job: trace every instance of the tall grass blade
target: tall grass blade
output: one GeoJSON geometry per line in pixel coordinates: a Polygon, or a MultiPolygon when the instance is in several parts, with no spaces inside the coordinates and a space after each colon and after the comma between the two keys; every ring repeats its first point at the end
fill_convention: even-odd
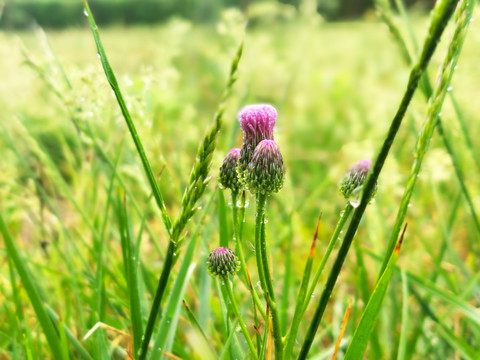
{"type": "Polygon", "coordinates": [[[383,302],[384,297],[395,268],[398,259],[406,228],[406,224],[403,231],[389,260],[388,265],[377,284],[363,313],[360,321],[345,355],[345,360],[349,360],[362,358],[368,344],[369,339],[374,327],[383,302]]]}
{"type": "Polygon", "coordinates": [[[294,314],[288,336],[288,340],[285,347],[284,357],[288,359],[292,358],[293,349],[295,342],[298,330],[301,320],[303,313],[304,303],[310,278],[315,252],[315,248],[318,236],[319,225],[321,218],[321,214],[317,221],[316,227],[313,238],[312,242],[305,266],[302,280],[298,294],[295,309],[294,314]]]}
{"type": "Polygon", "coordinates": [[[127,283],[128,293],[130,297],[129,301],[131,322],[133,333],[133,348],[135,353],[140,350],[141,342],[141,337],[143,333],[143,326],[140,301],[140,295],[138,278],[138,260],[134,246],[133,239],[125,202],[126,200],[124,192],[120,190],[117,204],[117,218],[119,225],[123,257],[123,263],[125,267],[125,276],[127,283]]]}
{"type": "MultiPolygon", "coordinates": [[[[430,100],[427,112],[427,116],[417,141],[415,154],[415,158],[396,218],[380,273],[381,274],[386,267],[401,229],[401,226],[406,216],[408,208],[422,164],[423,159],[428,149],[429,143],[438,120],[438,114],[440,113],[456,64],[457,64],[460,53],[467,31],[473,9],[474,1],[468,0],[464,0],[459,3],[455,16],[457,23],[455,31],[450,42],[449,47],[438,76],[437,85],[430,100]]],[[[480,223],[478,229],[480,232],[480,223]]]]}
{"type": "Polygon", "coordinates": [[[9,232],[2,215],[0,213],[0,233],[2,234],[6,247],[9,258],[11,258],[14,265],[19,275],[25,290],[35,311],[39,323],[43,330],[53,355],[55,359],[64,359],[61,345],[57,330],[50,319],[44,306],[36,286],[37,282],[33,278],[28,268],[27,264],[21,257],[9,232]]]}
{"type": "Polygon", "coordinates": [[[108,81],[115,95],[123,116],[125,120],[140,157],[154,196],[157,204],[161,212],[163,221],[169,235],[171,232],[171,221],[166,209],[163,198],[147,157],[145,153],[144,148],[135,126],[128,110],[113,70],[110,65],[102,43],[100,37],[97,26],[87,0],[83,0],[84,8],[88,18],[102,66],[108,81]]]}

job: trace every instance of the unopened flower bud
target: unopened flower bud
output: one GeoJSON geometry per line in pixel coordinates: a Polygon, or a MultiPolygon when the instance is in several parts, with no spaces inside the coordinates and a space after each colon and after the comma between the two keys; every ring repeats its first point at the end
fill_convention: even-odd
{"type": "Polygon", "coordinates": [[[246,170],[254,150],[259,143],[263,140],[273,140],[273,129],[277,116],[277,112],[275,108],[268,104],[257,104],[244,107],[237,116],[244,134],[242,147],[237,170],[239,174],[240,181],[245,182],[246,170]]]}
{"type": "Polygon", "coordinates": [[[358,206],[359,200],[364,183],[371,166],[371,161],[367,159],[359,161],[352,166],[346,173],[340,184],[340,188],[339,191],[354,207],[358,206]]]}
{"type": "Polygon", "coordinates": [[[285,170],[282,156],[278,145],[272,140],[263,140],[258,144],[253,153],[246,172],[246,183],[249,190],[253,193],[268,194],[279,191],[283,186],[285,170]]]}
{"type": "Polygon", "coordinates": [[[235,192],[242,188],[242,185],[238,179],[237,169],[237,165],[240,154],[240,148],[234,148],[229,151],[222,164],[220,168],[219,179],[220,184],[225,188],[228,188],[235,192]]]}
{"type": "Polygon", "coordinates": [[[234,251],[228,248],[222,247],[218,247],[211,252],[207,261],[207,268],[208,272],[212,277],[219,276],[226,276],[234,273],[240,269],[240,263],[235,255],[234,251]]]}

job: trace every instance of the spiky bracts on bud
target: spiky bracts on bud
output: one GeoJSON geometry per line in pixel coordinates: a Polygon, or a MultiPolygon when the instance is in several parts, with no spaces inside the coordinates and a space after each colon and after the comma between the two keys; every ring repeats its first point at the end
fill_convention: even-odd
{"type": "Polygon", "coordinates": [[[222,247],[218,247],[211,252],[207,261],[207,268],[208,272],[212,277],[219,276],[226,276],[234,273],[240,269],[240,263],[235,255],[234,251],[228,248],[222,247]]]}
{"type": "Polygon", "coordinates": [[[268,104],[257,104],[244,107],[237,116],[244,134],[243,138],[243,142],[237,169],[240,181],[245,183],[246,171],[254,150],[262,140],[273,140],[273,129],[277,116],[277,112],[275,108],[268,104]]]}
{"type": "Polygon", "coordinates": [[[263,140],[258,144],[253,153],[246,172],[246,183],[249,189],[252,193],[269,194],[273,192],[278,192],[283,186],[285,170],[282,156],[278,145],[272,140],[263,140]]]}
{"type": "MultiPolygon", "coordinates": [[[[363,159],[355,163],[346,173],[340,184],[339,192],[348,200],[353,200],[357,201],[366,178],[371,166],[371,161],[367,159],[363,159]]],[[[372,197],[375,195],[373,193],[372,197]]]]}
{"type": "Polygon", "coordinates": [[[229,151],[224,160],[220,168],[219,179],[220,184],[225,188],[228,188],[235,192],[239,191],[243,187],[238,178],[237,169],[237,165],[240,155],[240,148],[234,148],[229,151]]]}

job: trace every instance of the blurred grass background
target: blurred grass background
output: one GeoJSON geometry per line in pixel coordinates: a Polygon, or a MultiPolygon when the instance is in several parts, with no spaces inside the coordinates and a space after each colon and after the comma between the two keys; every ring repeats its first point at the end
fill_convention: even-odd
{"type": "MultiPolygon", "coordinates": [[[[0,209],[9,222],[10,230],[51,305],[80,339],[96,323],[91,309],[95,295],[95,247],[100,238],[105,241],[104,259],[106,270],[103,296],[107,298],[102,321],[127,332],[125,283],[119,275],[122,264],[118,230],[106,207],[109,201],[112,173],[95,146],[95,141],[113,161],[142,212],[129,211],[137,234],[144,219],[149,230],[142,233],[141,257],[147,284],[155,284],[168,240],[156,209],[149,197],[149,187],[109,86],[105,80],[89,29],[81,27],[57,30],[0,31],[0,156],[0,209]]],[[[218,168],[229,149],[241,145],[241,134],[235,114],[245,104],[263,102],[274,104],[279,113],[275,135],[287,167],[286,187],[271,199],[269,234],[278,278],[284,277],[284,263],[294,269],[290,281],[298,286],[318,213],[323,212],[317,252],[321,255],[344,203],[338,194],[337,186],[347,168],[360,158],[373,158],[377,153],[406,84],[409,71],[387,29],[371,12],[361,20],[330,23],[306,5],[297,9],[269,3],[252,6],[238,82],[229,103],[212,169],[213,178],[204,202],[216,194],[218,168]]],[[[159,181],[169,212],[176,215],[199,141],[210,124],[225,84],[229,62],[242,36],[244,16],[234,7],[220,13],[218,21],[198,24],[175,16],[156,26],[108,27],[100,29],[103,41],[154,170],[162,175],[159,181]]],[[[440,285],[465,296],[464,300],[478,308],[479,236],[459,188],[449,157],[438,137],[434,137],[407,216],[408,228],[399,266],[426,279],[434,267],[441,270],[440,285]],[[441,241],[448,241],[447,255],[441,264],[434,264],[441,241]]],[[[383,254],[413,158],[416,135],[425,115],[426,101],[417,93],[380,179],[376,203],[370,206],[356,239],[360,248],[383,254]]],[[[479,21],[473,21],[453,81],[453,91],[472,136],[480,131],[475,97],[480,91],[478,64],[480,36],[479,21]]],[[[8,260],[0,257],[0,350],[0,359],[10,356],[12,344],[31,341],[39,358],[48,353],[23,294],[26,328],[33,332],[24,340],[14,312],[8,260]]],[[[218,245],[218,222],[214,202],[200,233],[205,244],[195,256],[198,267],[187,290],[186,301],[192,305],[206,328],[212,327],[200,293],[208,247],[218,245]]],[[[341,307],[352,297],[358,296],[358,259],[351,253],[326,319],[329,324],[314,353],[333,343],[342,315],[341,307]]],[[[445,126],[459,157],[464,178],[478,210],[480,206],[480,175],[465,145],[451,105],[447,99],[442,112],[445,126]]],[[[398,276],[392,283],[379,326],[387,331],[378,332],[387,359],[397,342],[400,281],[398,276]]],[[[426,324],[419,358],[429,358],[429,344],[441,343],[435,354],[455,354],[435,331],[433,324],[426,324]]],[[[196,341],[186,320],[181,320],[176,345],[185,344],[184,354],[194,357],[196,341]]],[[[432,307],[463,335],[462,318],[440,300],[432,300],[432,307]]],[[[419,40],[425,36],[428,17],[414,12],[413,27],[419,40]]],[[[365,268],[372,287],[380,264],[365,254],[365,268]]],[[[433,78],[446,46],[442,43],[429,68],[433,78]]],[[[247,234],[253,234],[254,204],[247,209],[247,234]]],[[[238,297],[248,303],[248,293],[238,280],[238,297]]],[[[193,232],[201,216],[196,216],[188,230],[193,232]]],[[[422,310],[411,300],[412,315],[422,310]]],[[[363,306],[361,300],[354,307],[358,317],[363,306]]],[[[479,155],[479,143],[474,141],[475,153],[479,155]]],[[[290,294],[294,299],[297,289],[293,286],[290,294]]]]}

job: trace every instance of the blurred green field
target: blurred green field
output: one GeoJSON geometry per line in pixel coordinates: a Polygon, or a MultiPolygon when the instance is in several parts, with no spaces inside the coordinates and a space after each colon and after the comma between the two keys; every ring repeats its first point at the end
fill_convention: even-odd
{"type": "MultiPolygon", "coordinates": [[[[140,257],[145,284],[144,312],[157,282],[168,240],[141,164],[111,90],[102,71],[90,30],[86,28],[59,31],[18,33],[0,32],[0,210],[46,301],[79,340],[99,321],[129,333],[128,303],[114,203],[119,185],[99,148],[115,163],[129,193],[127,206],[134,238],[141,235],[140,257]],[[97,294],[98,244],[103,243],[102,292],[97,294]]],[[[200,239],[193,261],[197,264],[184,297],[217,348],[225,340],[214,332],[221,317],[214,282],[210,286],[214,295],[205,292],[205,260],[209,250],[219,244],[217,171],[228,149],[241,146],[241,131],[235,115],[243,105],[268,102],[278,109],[275,139],[281,147],[287,170],[285,188],[270,200],[268,231],[278,292],[289,282],[289,292],[280,299],[282,319],[290,319],[318,214],[322,213],[317,254],[320,259],[345,201],[338,193],[338,183],[349,166],[361,158],[375,159],[404,91],[410,72],[386,26],[375,18],[346,23],[326,23],[316,16],[296,13],[280,20],[272,18],[249,24],[238,79],[228,105],[212,167],[212,179],[199,209],[186,230],[184,249],[198,226],[200,239]],[[284,278],[286,266],[292,270],[290,278],[284,278]]],[[[227,78],[230,61],[243,35],[242,14],[230,9],[219,24],[198,26],[175,18],[162,26],[100,29],[102,39],[144,145],[170,214],[177,215],[199,142],[212,121],[227,78]]],[[[438,270],[437,287],[478,309],[480,305],[479,269],[480,236],[459,186],[449,155],[437,133],[433,138],[406,218],[408,226],[398,268],[425,280],[438,270]],[[443,245],[446,257],[437,263],[443,245]]],[[[380,178],[375,204],[369,206],[315,342],[312,354],[316,360],[334,344],[347,302],[355,299],[345,338],[351,337],[364,307],[365,297],[360,285],[366,270],[368,289],[372,291],[400,201],[412,163],[416,139],[426,111],[426,100],[417,92],[380,178]]],[[[3,245],[0,251],[0,359],[19,358],[45,359],[51,356],[22,285],[10,269],[3,245]],[[23,313],[14,310],[20,302],[23,313]]],[[[457,359],[461,357],[439,330],[444,325],[468,343],[480,338],[480,323],[471,321],[450,302],[417,284],[415,290],[429,305],[437,319],[418,324],[419,314],[426,313],[413,293],[408,293],[409,335],[421,331],[417,347],[406,359],[457,359]]],[[[480,22],[473,21],[452,82],[454,95],[462,112],[478,159],[480,147],[474,136],[480,132],[477,97],[480,92],[480,22]]],[[[397,272],[391,283],[375,335],[378,348],[366,357],[382,354],[385,359],[397,358],[402,318],[402,279],[397,272]]],[[[480,209],[480,175],[463,136],[448,96],[442,111],[446,131],[459,158],[462,174],[476,210],[480,209]]],[[[182,312],[172,352],[185,359],[203,359],[202,342],[182,312]]],[[[118,349],[128,347],[128,339],[110,331],[99,330],[95,338],[82,342],[98,359],[111,351],[114,357],[126,356],[118,349]]],[[[249,298],[247,287],[236,278],[237,302],[248,315],[249,298]]],[[[244,239],[253,243],[254,200],[250,198],[244,239]]],[[[428,17],[414,16],[414,29],[419,42],[425,37],[428,17]]],[[[446,46],[442,41],[428,70],[433,80],[446,46]]],[[[299,340],[300,344],[313,309],[308,309],[299,340]]],[[[254,252],[247,251],[248,263],[254,268],[254,252]]]]}

